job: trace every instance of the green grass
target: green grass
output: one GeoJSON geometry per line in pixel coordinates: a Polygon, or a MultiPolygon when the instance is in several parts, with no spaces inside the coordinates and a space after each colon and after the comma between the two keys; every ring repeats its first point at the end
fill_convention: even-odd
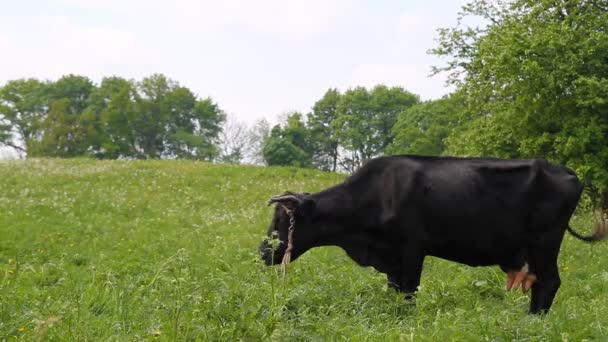
{"type": "MultiPolygon", "coordinates": [[[[27,160],[0,163],[0,340],[111,340],[235,340],[462,341],[509,341],[602,340],[608,337],[608,243],[588,245],[567,236],[561,249],[560,266],[563,283],[550,314],[543,318],[527,315],[528,295],[504,291],[504,276],[497,267],[474,268],[427,257],[416,308],[405,305],[400,295],[386,289],[385,277],[372,269],[358,267],[337,247],[313,249],[291,265],[285,280],[276,268],[265,267],[258,259],[257,248],[273,213],[265,203],[270,196],[286,190],[316,191],[342,180],[344,176],[310,170],[216,165],[185,161],[27,160]]],[[[579,231],[590,231],[590,215],[578,214],[571,223],[579,231]]]]}

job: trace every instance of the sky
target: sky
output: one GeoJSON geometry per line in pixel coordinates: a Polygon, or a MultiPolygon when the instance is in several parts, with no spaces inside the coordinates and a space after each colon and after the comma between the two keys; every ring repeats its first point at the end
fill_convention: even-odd
{"type": "Polygon", "coordinates": [[[329,88],[337,88],[342,91],[359,86],[372,87],[378,84],[401,87],[420,96],[423,100],[438,98],[450,91],[444,85],[445,75],[429,77],[431,65],[443,65],[441,60],[427,53],[428,49],[436,47],[437,28],[455,26],[458,11],[466,0],[255,0],[170,0],[22,0],[4,2],[0,14],[0,86],[13,79],[33,77],[40,79],[55,80],[66,74],[86,75],[98,84],[104,76],[118,76],[138,80],[155,73],[161,73],[187,87],[201,98],[211,97],[227,113],[249,123],[264,118],[272,122],[285,113],[293,111],[308,112],[329,88]]]}

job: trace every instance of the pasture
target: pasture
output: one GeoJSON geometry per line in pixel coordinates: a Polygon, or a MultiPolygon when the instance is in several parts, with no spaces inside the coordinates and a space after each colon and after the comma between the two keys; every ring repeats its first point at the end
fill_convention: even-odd
{"type": "MultiPolygon", "coordinates": [[[[277,267],[265,267],[258,259],[257,248],[273,213],[265,202],[270,196],[287,190],[316,191],[340,181],[345,176],[303,169],[218,165],[186,161],[113,161],[37,159],[0,162],[0,340],[98,340],[109,341],[144,340],[243,340],[454,341],[557,341],[601,340],[608,337],[608,242],[587,245],[566,234],[559,259],[562,284],[550,313],[545,318],[526,315],[530,296],[517,292],[504,292],[504,275],[497,267],[475,268],[427,257],[416,307],[406,306],[400,295],[387,289],[384,275],[356,265],[338,247],[313,249],[290,265],[287,276],[283,279],[277,267]]],[[[571,226],[580,233],[591,231],[591,215],[579,208],[571,226]]]]}

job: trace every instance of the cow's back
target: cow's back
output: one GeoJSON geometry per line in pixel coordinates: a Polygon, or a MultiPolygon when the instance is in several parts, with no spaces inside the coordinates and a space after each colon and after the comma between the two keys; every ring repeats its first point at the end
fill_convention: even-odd
{"type": "Polygon", "coordinates": [[[418,236],[433,255],[473,265],[499,263],[503,255],[519,249],[538,232],[551,228],[551,223],[561,211],[569,211],[572,205],[576,206],[580,192],[580,184],[573,173],[566,168],[554,165],[540,159],[528,160],[506,160],[490,158],[464,158],[400,156],[389,160],[392,176],[404,181],[395,183],[402,198],[403,228],[408,236],[418,236]]]}

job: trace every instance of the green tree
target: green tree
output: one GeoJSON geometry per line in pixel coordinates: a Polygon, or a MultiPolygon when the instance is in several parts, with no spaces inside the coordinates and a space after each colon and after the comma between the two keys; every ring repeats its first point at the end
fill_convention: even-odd
{"type": "Polygon", "coordinates": [[[313,163],[316,168],[328,171],[336,171],[337,169],[339,154],[339,140],[335,137],[335,133],[332,129],[332,122],[336,119],[338,112],[338,105],[341,95],[337,89],[329,89],[320,100],[315,103],[312,109],[312,112],[307,115],[307,127],[310,132],[311,141],[313,153],[313,163]]]}
{"type": "Polygon", "coordinates": [[[218,154],[218,137],[226,114],[210,99],[199,99],[188,89],[162,75],[158,74],[145,78],[137,84],[119,77],[104,78],[98,88],[87,76],[67,75],[54,82],[43,83],[34,79],[10,81],[0,89],[0,144],[10,146],[34,156],[72,157],[85,155],[107,158],[129,157],[134,158],[180,158],[213,160],[218,154]],[[15,144],[15,140],[25,141],[25,147],[15,144]]]}
{"type": "Polygon", "coordinates": [[[136,142],[143,157],[148,158],[158,158],[162,157],[175,158],[213,160],[219,153],[217,145],[222,124],[225,119],[225,113],[209,98],[200,100],[188,89],[160,74],[156,74],[142,80],[138,85],[139,92],[138,103],[139,112],[134,124],[137,134],[136,142]]]}
{"type": "Polygon", "coordinates": [[[33,143],[27,153],[32,156],[71,157],[81,156],[87,151],[86,138],[87,129],[86,125],[88,122],[83,120],[79,115],[75,115],[70,112],[70,100],[65,98],[52,101],[50,109],[42,125],[44,133],[40,141],[33,143]]]}
{"type": "Polygon", "coordinates": [[[45,94],[46,84],[35,79],[20,79],[7,82],[0,90],[0,144],[12,147],[21,153],[25,153],[29,144],[34,140],[38,139],[40,134],[40,126],[45,114],[48,109],[44,94],[45,94]],[[24,146],[17,144],[15,140],[22,141],[24,146]]]}
{"type": "Polygon", "coordinates": [[[392,132],[394,139],[387,149],[387,154],[409,154],[432,155],[442,155],[446,149],[446,138],[458,125],[458,119],[464,109],[462,102],[455,95],[440,99],[423,102],[412,106],[399,114],[397,121],[393,127],[392,132]]]}
{"type": "Polygon", "coordinates": [[[287,139],[283,138],[273,138],[272,135],[265,145],[263,150],[263,154],[267,165],[271,166],[276,165],[303,167],[309,167],[310,163],[309,156],[300,148],[295,145],[287,139]]]}
{"type": "MultiPolygon", "coordinates": [[[[1,145],[5,145],[11,147],[13,147],[14,143],[12,142],[13,138],[12,131],[11,133],[12,127],[10,124],[1,122],[0,120],[0,143],[1,145]]],[[[24,149],[19,146],[18,145],[16,149],[19,151],[24,151],[22,150],[24,149]]]]}
{"type": "Polygon", "coordinates": [[[296,112],[289,114],[286,124],[283,129],[283,136],[286,138],[296,146],[303,150],[312,160],[312,145],[311,140],[310,133],[305,124],[303,120],[303,114],[296,112]]]}
{"type": "Polygon", "coordinates": [[[372,107],[376,114],[374,122],[379,139],[379,150],[385,153],[387,148],[393,141],[393,135],[392,130],[397,120],[398,114],[421,101],[418,96],[405,90],[400,87],[395,87],[389,88],[383,85],[378,85],[372,89],[371,94],[372,107]]]}
{"type": "Polygon", "coordinates": [[[273,128],[268,139],[267,139],[263,149],[263,155],[267,165],[286,165],[302,167],[312,167],[312,145],[310,142],[310,134],[302,120],[303,116],[299,113],[295,112],[288,115],[286,122],[283,126],[277,125],[273,128]]]}
{"type": "Polygon", "coordinates": [[[491,1],[476,0],[463,8],[464,16],[481,16],[488,21],[487,27],[480,29],[457,27],[440,31],[439,46],[431,52],[449,58],[448,65],[435,71],[448,71],[451,82],[455,83],[466,97],[471,122],[447,139],[450,152],[463,155],[491,155],[513,157],[544,157],[571,166],[583,181],[592,196],[604,209],[608,207],[608,102],[608,4],[604,1],[541,0],[491,1]]]}
{"type": "Polygon", "coordinates": [[[102,79],[100,86],[91,94],[88,109],[94,111],[99,118],[100,124],[100,134],[99,145],[96,150],[96,156],[100,158],[106,158],[113,159],[121,157],[126,157],[137,158],[139,154],[136,143],[136,137],[135,124],[138,113],[137,101],[138,95],[135,85],[131,81],[118,77],[108,77],[102,79]]]}
{"type": "Polygon", "coordinates": [[[168,120],[170,106],[166,99],[168,94],[176,85],[175,83],[163,75],[156,74],[145,78],[137,84],[139,96],[137,98],[138,114],[134,122],[134,128],[137,133],[136,142],[140,152],[140,156],[146,158],[161,158],[164,148],[164,142],[166,138],[165,131],[165,125],[168,120]]]}
{"type": "Polygon", "coordinates": [[[182,155],[184,158],[205,160],[210,161],[217,157],[219,150],[219,135],[226,118],[226,114],[220,108],[210,97],[205,99],[197,99],[189,117],[191,124],[185,132],[184,147],[182,155]]]}
{"type": "Polygon", "coordinates": [[[98,136],[98,117],[92,111],[87,111],[88,99],[95,87],[92,81],[85,76],[68,75],[62,77],[54,83],[50,83],[46,88],[45,97],[48,104],[48,111],[40,125],[41,129],[41,135],[39,139],[32,142],[28,148],[28,153],[35,156],[73,157],[93,153],[93,147],[98,136]]]}
{"type": "Polygon", "coordinates": [[[393,142],[392,129],[399,113],[419,102],[419,97],[399,87],[389,88],[379,84],[370,91],[362,87],[347,90],[341,97],[338,106],[338,115],[331,125],[333,132],[346,151],[342,165],[347,170],[352,171],[371,158],[384,153],[386,148],[393,142]]]}
{"type": "Polygon", "coordinates": [[[70,74],[62,77],[56,81],[51,83],[46,88],[46,96],[48,101],[52,104],[53,101],[67,99],[68,101],[66,111],[72,115],[78,115],[83,112],[88,106],[88,101],[89,97],[95,88],[94,84],[88,77],[70,74]]]}

